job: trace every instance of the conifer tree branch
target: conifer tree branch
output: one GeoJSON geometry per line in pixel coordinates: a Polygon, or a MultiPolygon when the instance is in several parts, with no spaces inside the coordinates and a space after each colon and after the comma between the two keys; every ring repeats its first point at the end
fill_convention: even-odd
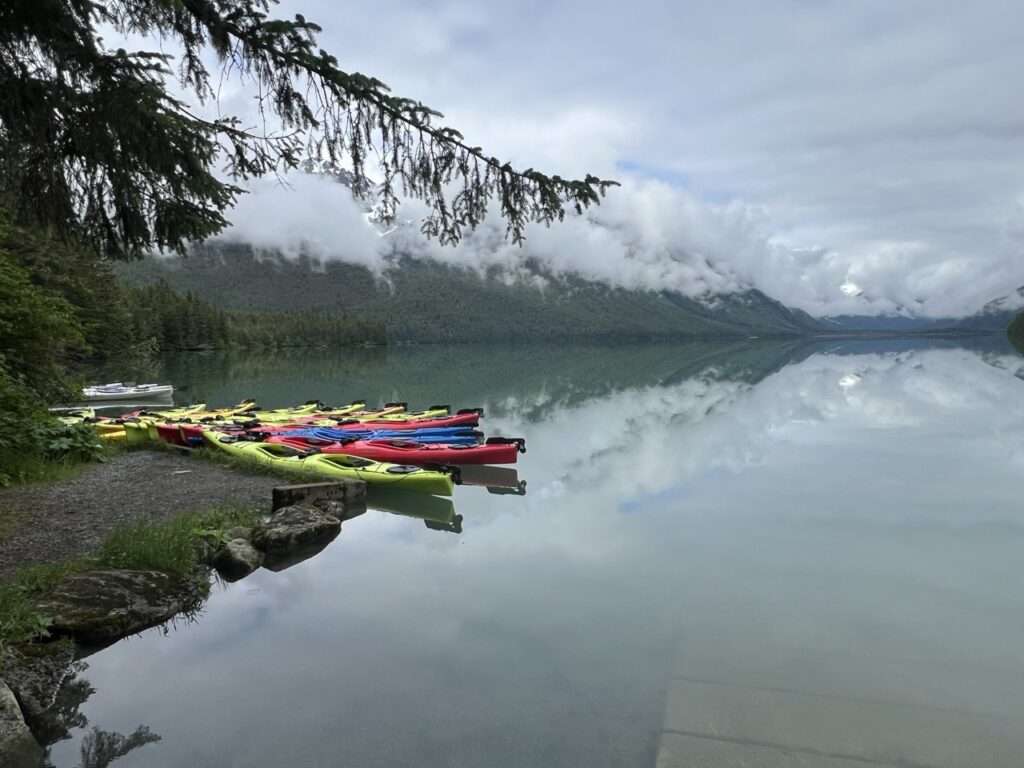
{"type": "Polygon", "coordinates": [[[22,0],[11,0],[0,9],[0,162],[6,172],[0,183],[0,197],[15,201],[17,212],[59,231],[74,233],[110,255],[130,255],[151,247],[183,249],[187,243],[216,233],[226,225],[225,213],[242,189],[216,175],[214,165],[221,162],[231,179],[245,179],[290,170],[311,159],[330,169],[349,167],[354,194],[366,196],[372,187],[365,167],[373,161],[384,176],[378,188],[378,207],[384,219],[394,216],[402,195],[423,200],[430,211],[422,226],[424,233],[451,244],[482,221],[492,201],[497,202],[512,239],[521,243],[527,223],[562,220],[567,206],[579,212],[598,201],[615,182],[588,175],[580,181],[516,168],[469,144],[458,131],[435,122],[444,116],[421,103],[393,95],[381,80],[340,69],[336,58],[315,45],[320,27],[297,14],[294,21],[270,18],[268,0],[22,0]],[[218,99],[202,54],[213,50],[220,60],[219,87],[230,78],[254,84],[263,133],[242,128],[238,116],[204,120],[165,90],[171,59],[163,53],[108,51],[97,36],[95,23],[110,23],[123,32],[162,37],[181,46],[176,76],[202,102],[218,99]]]}

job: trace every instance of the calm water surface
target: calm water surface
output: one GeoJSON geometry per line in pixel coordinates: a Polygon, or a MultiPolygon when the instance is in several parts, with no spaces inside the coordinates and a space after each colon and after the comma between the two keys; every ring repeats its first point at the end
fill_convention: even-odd
{"type": "Polygon", "coordinates": [[[117,766],[790,766],[1024,766],[1024,504],[1024,360],[1007,348],[852,344],[813,348],[762,342],[754,345],[480,349],[436,348],[245,358],[194,355],[171,362],[163,373],[188,397],[220,404],[254,396],[269,407],[311,398],[390,400],[486,407],[488,433],[527,437],[529,450],[517,468],[526,496],[460,486],[452,503],[389,504],[344,522],[342,534],[320,555],[279,573],[262,570],[235,585],[217,586],[199,621],[141,635],[89,657],[80,676],[95,689],[78,707],[88,724],[51,748],[54,766],[78,766],[81,735],[93,726],[126,734],[144,724],[163,739],[127,754],[117,766]]]}

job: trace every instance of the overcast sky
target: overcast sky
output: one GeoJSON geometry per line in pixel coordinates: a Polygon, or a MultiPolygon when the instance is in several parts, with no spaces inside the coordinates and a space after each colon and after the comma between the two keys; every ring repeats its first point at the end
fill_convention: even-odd
{"type": "MultiPolygon", "coordinates": [[[[473,143],[515,163],[565,175],[598,174],[627,182],[596,214],[551,232],[533,231],[526,251],[539,251],[557,267],[624,284],[675,287],[693,293],[755,285],[783,301],[818,314],[907,310],[926,315],[963,314],[1024,283],[1024,107],[1019,84],[1024,67],[1024,3],[1016,2],[697,2],[462,2],[285,0],[274,13],[287,16],[299,11],[324,26],[321,45],[337,55],[343,68],[379,76],[398,94],[419,99],[438,110],[473,143]]],[[[487,230],[454,254],[420,245],[441,258],[471,262],[490,243],[490,259],[521,263],[520,250],[496,245],[487,230]]],[[[268,211],[286,212],[274,191],[245,203],[234,217],[241,231],[268,211]]],[[[309,218],[308,198],[296,211],[309,218]]]]}

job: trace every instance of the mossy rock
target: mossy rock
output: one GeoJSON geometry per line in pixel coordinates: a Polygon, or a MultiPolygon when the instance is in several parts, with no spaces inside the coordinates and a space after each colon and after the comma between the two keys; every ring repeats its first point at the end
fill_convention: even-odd
{"type": "Polygon", "coordinates": [[[329,543],[341,530],[341,521],[333,515],[310,506],[290,506],[279,509],[266,522],[254,527],[252,534],[252,545],[265,552],[268,556],[287,553],[319,544],[329,543]]]}
{"type": "Polygon", "coordinates": [[[52,706],[55,698],[66,677],[73,673],[76,654],[74,643],[66,638],[54,642],[36,643],[22,643],[5,647],[0,654],[0,675],[15,694],[27,720],[39,717],[52,706]]]}
{"type": "Polygon", "coordinates": [[[245,577],[260,567],[264,560],[264,556],[262,552],[254,548],[250,542],[243,538],[235,538],[228,541],[217,553],[213,560],[213,565],[223,579],[229,582],[233,582],[245,577]]]}
{"type": "Polygon", "coordinates": [[[50,632],[60,636],[68,636],[85,645],[104,645],[165,622],[179,614],[197,609],[205,593],[205,583],[196,579],[154,570],[89,570],[66,576],[49,594],[35,602],[37,610],[50,619],[50,632]]]}

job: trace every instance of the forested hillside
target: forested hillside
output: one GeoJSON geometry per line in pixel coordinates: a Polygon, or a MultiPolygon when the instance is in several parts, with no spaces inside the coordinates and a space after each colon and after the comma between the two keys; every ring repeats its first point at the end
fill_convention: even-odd
{"type": "Polygon", "coordinates": [[[208,244],[194,250],[187,258],[153,258],[121,266],[119,275],[130,284],[143,285],[163,280],[180,292],[188,292],[226,308],[251,311],[318,311],[344,314],[386,326],[389,339],[427,342],[573,338],[732,337],[801,335],[821,329],[816,320],[802,312],[793,311],[757,291],[719,296],[704,303],[673,292],[631,291],[571,277],[553,277],[536,270],[542,286],[507,281],[497,272],[484,274],[431,262],[405,258],[379,280],[366,268],[336,261],[319,262],[309,258],[292,259],[256,253],[246,245],[208,244]]]}
{"type": "Polygon", "coordinates": [[[193,292],[179,293],[162,280],[155,283],[125,289],[123,298],[130,311],[132,336],[140,340],[148,340],[159,351],[186,350],[235,347],[258,348],[315,347],[335,347],[359,344],[382,344],[385,340],[383,326],[338,313],[312,310],[299,310],[286,312],[260,311],[230,311],[197,297],[193,292]]]}
{"type": "Polygon", "coordinates": [[[45,406],[77,399],[85,370],[99,366],[113,370],[145,368],[162,351],[199,348],[333,346],[384,342],[383,326],[340,314],[310,311],[285,313],[230,312],[193,294],[181,294],[159,281],[143,287],[125,287],[115,278],[111,262],[74,243],[57,240],[38,230],[14,225],[8,212],[0,205],[0,485],[42,475],[53,462],[93,457],[97,451],[95,433],[63,426],[48,416],[45,406]]]}

